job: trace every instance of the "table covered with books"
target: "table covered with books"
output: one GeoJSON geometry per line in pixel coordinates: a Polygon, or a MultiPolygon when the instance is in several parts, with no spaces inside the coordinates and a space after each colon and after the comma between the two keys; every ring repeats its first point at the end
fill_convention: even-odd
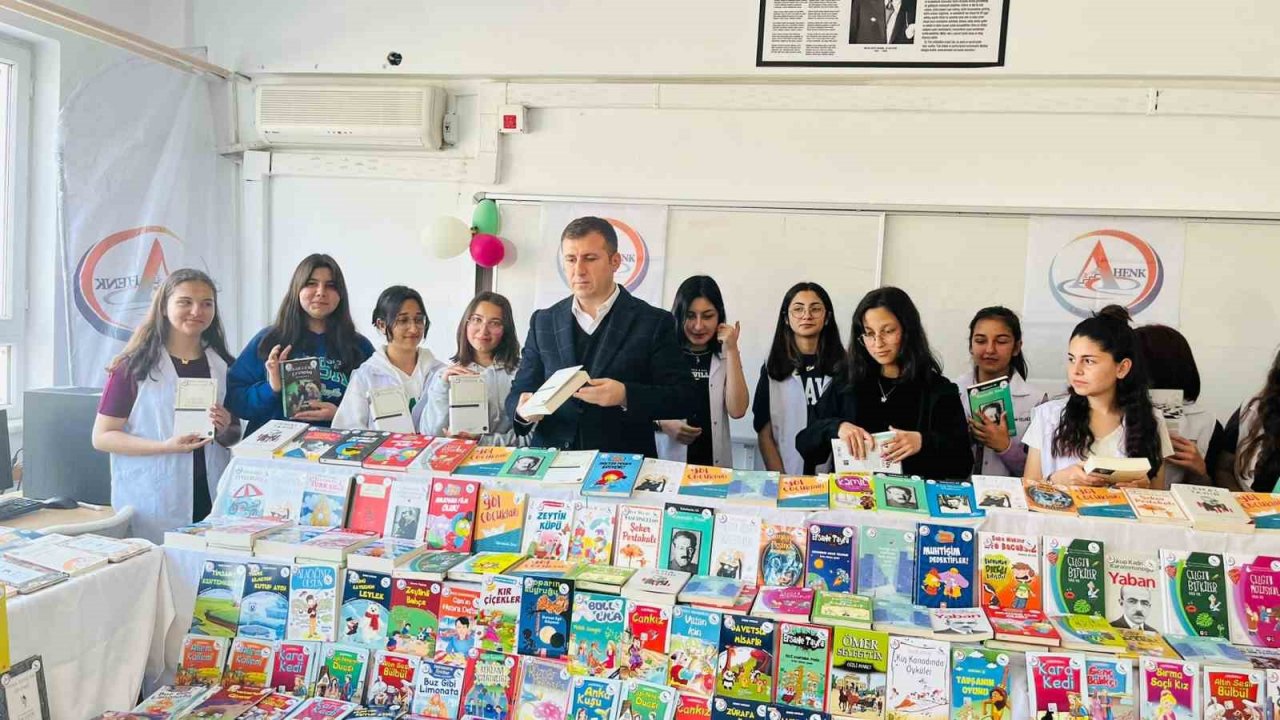
{"type": "Polygon", "coordinates": [[[847,468],[821,477],[782,478],[766,472],[723,470],[623,455],[467,446],[463,441],[369,434],[301,451],[301,435],[277,458],[238,456],[223,476],[212,520],[168,534],[164,548],[175,614],[151,664],[167,669],[162,681],[262,684],[279,692],[307,693],[453,718],[480,708],[487,717],[559,717],[604,700],[634,717],[696,717],[695,706],[725,718],[766,706],[780,717],[881,717],[894,707],[902,718],[1039,718],[1054,704],[1054,717],[1136,717],[1139,703],[1192,703],[1209,712],[1264,707],[1267,668],[1280,703],[1280,535],[1271,530],[1280,500],[1188,486],[1175,493],[1065,492],[1008,478],[976,478],[971,486],[847,468]],[[368,445],[363,463],[316,462],[344,442],[368,445]],[[309,673],[272,675],[285,657],[315,656],[309,673]],[[379,465],[377,450],[405,461],[398,470],[379,465]],[[665,709],[656,715],[638,712],[641,705],[665,709]]]}

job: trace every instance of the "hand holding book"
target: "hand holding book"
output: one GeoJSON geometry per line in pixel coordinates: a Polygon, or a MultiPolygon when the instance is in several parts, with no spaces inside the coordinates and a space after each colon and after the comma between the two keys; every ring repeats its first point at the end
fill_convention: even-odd
{"type": "Polygon", "coordinates": [[[277,393],[281,392],[282,384],[280,368],[280,364],[284,361],[288,359],[288,355],[291,349],[291,345],[283,347],[275,344],[269,353],[265,362],[265,368],[269,385],[273,391],[277,393]]]}
{"type": "Polygon", "coordinates": [[[662,432],[674,440],[684,445],[690,445],[700,436],[702,432],[701,428],[690,425],[684,420],[661,420],[656,422],[662,432]]]}
{"type": "Polygon", "coordinates": [[[922,448],[923,440],[921,433],[896,429],[891,426],[889,432],[894,433],[894,437],[881,443],[882,453],[886,461],[893,463],[900,463],[905,459],[919,453],[922,448]]]}
{"type": "Polygon", "coordinates": [[[1012,442],[1007,425],[1006,413],[1002,412],[994,420],[984,413],[975,412],[970,419],[971,433],[975,440],[998,453],[1006,452],[1011,446],[1012,442]]]}

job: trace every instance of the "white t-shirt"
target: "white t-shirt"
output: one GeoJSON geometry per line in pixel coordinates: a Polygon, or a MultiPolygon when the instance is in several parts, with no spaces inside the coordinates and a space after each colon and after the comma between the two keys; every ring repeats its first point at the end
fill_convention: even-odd
{"type": "MultiPolygon", "coordinates": [[[[1060,457],[1053,454],[1053,438],[1060,424],[1063,410],[1069,398],[1058,398],[1042,404],[1034,409],[1031,422],[1022,440],[1029,447],[1040,451],[1041,478],[1052,473],[1084,460],[1085,456],[1076,457],[1068,456],[1060,457]]],[[[1124,441],[1125,425],[1123,421],[1116,429],[1104,437],[1095,439],[1087,455],[1103,457],[1125,457],[1124,441]]],[[[1161,457],[1172,456],[1174,452],[1163,417],[1156,411],[1155,416],[1160,441],[1161,457]]]]}

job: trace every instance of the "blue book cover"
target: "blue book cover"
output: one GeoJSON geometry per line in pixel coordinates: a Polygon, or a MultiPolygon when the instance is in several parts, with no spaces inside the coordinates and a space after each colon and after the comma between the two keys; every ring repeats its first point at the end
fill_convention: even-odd
{"type": "Polygon", "coordinates": [[[573,596],[572,584],[566,580],[541,577],[524,577],[520,616],[517,634],[517,652],[521,655],[551,658],[563,658],[567,652],[573,596]]]}
{"type": "Polygon", "coordinates": [[[1005,652],[976,647],[955,645],[952,649],[951,674],[951,718],[984,718],[993,716],[992,710],[1008,711],[1012,708],[1009,700],[1010,686],[1010,655],[1005,652]]]}
{"type": "Polygon", "coordinates": [[[355,570],[346,570],[340,624],[338,630],[338,641],[371,649],[385,649],[388,633],[391,597],[391,578],[386,574],[355,570]]]}
{"type": "Polygon", "coordinates": [[[753,505],[765,507],[774,507],[777,501],[780,477],[780,472],[774,471],[738,470],[734,469],[726,496],[736,504],[753,505]]]}
{"type": "Polygon", "coordinates": [[[668,653],[671,659],[669,675],[669,684],[676,688],[704,696],[711,696],[714,690],[722,613],[712,610],[681,605],[673,608],[668,644],[668,653]]]}
{"type": "Polygon", "coordinates": [[[436,662],[428,659],[423,659],[419,667],[416,684],[416,693],[411,706],[412,712],[430,717],[452,718],[458,715],[464,683],[465,667],[436,662]]]}
{"type": "Polygon", "coordinates": [[[913,597],[913,590],[915,582],[915,535],[914,531],[882,527],[862,526],[858,545],[859,559],[857,564],[858,580],[856,592],[874,599],[892,596],[902,596],[909,600],[913,597]]]}
{"type": "Polygon", "coordinates": [[[644,460],[641,454],[609,453],[600,452],[596,457],[581,485],[581,494],[585,496],[613,497],[626,498],[630,497],[644,460]]]}
{"type": "Polygon", "coordinates": [[[238,636],[276,641],[285,639],[289,607],[290,580],[291,570],[290,565],[248,562],[239,616],[238,636]]]}
{"type": "Polygon", "coordinates": [[[620,667],[621,651],[621,637],[625,628],[627,600],[617,596],[578,591],[573,598],[568,649],[569,669],[572,674],[607,678],[617,676],[620,667]]]}
{"type": "Polygon", "coordinates": [[[1083,517],[1100,517],[1109,518],[1128,519],[1132,520],[1136,519],[1136,515],[1132,507],[1127,504],[1121,505],[1118,504],[1114,505],[1102,505],[1084,506],[1082,505],[1078,507],[1078,514],[1083,517]]]}
{"type": "Polygon", "coordinates": [[[734,600],[739,596],[747,583],[740,579],[729,577],[706,575],[697,575],[689,579],[679,593],[678,598],[681,603],[694,603],[706,605],[732,605],[734,600]]]}
{"type": "Polygon", "coordinates": [[[621,702],[621,683],[615,679],[591,678],[578,676],[574,678],[571,690],[571,698],[567,717],[576,720],[613,720],[615,707],[621,702]]]}
{"type": "Polygon", "coordinates": [[[718,657],[716,695],[726,697],[767,702],[772,700],[775,672],[775,623],[772,619],[743,615],[724,614],[722,618],[718,657]]]}
{"type": "Polygon", "coordinates": [[[854,527],[814,523],[809,525],[807,531],[808,547],[806,555],[806,568],[804,585],[815,589],[846,593],[852,592],[853,580],[856,574],[857,534],[854,527]]]}
{"type": "Polygon", "coordinates": [[[712,699],[711,708],[711,720],[759,720],[770,717],[769,713],[773,707],[770,703],[727,697],[718,696],[712,699]]]}
{"type": "Polygon", "coordinates": [[[929,513],[933,518],[962,518],[985,517],[985,511],[977,505],[973,486],[968,483],[928,480],[925,487],[929,513]]]}
{"type": "Polygon", "coordinates": [[[914,602],[925,607],[974,608],[975,550],[975,532],[973,528],[919,523],[916,530],[916,552],[917,560],[914,602]]]}
{"type": "Polygon", "coordinates": [[[205,560],[203,572],[198,584],[194,609],[189,632],[195,634],[231,638],[236,636],[239,621],[240,605],[244,588],[244,578],[247,572],[245,563],[219,560],[205,560]]]}

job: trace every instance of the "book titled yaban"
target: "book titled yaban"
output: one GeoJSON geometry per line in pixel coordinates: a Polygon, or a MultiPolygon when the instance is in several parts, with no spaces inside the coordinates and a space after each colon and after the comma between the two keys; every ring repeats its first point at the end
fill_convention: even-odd
{"type": "Polygon", "coordinates": [[[551,375],[531,397],[517,408],[517,413],[524,418],[543,416],[552,414],[580,388],[589,381],[589,377],[580,364],[559,370],[551,375]]]}

